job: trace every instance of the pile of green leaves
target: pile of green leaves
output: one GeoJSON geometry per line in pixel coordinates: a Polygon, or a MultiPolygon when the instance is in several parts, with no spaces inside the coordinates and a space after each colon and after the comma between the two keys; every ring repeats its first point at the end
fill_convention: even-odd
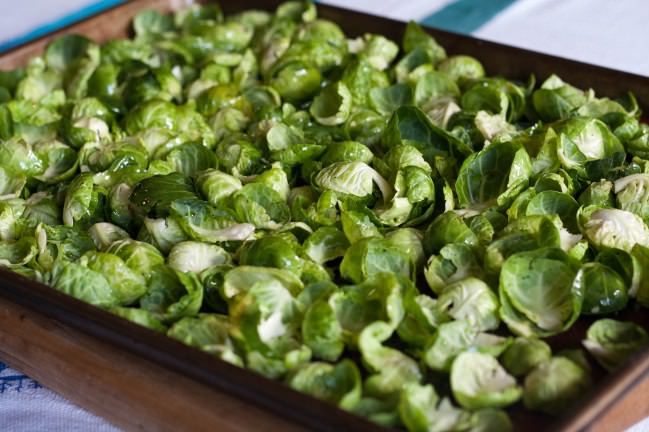
{"type": "Polygon", "coordinates": [[[217,5],[193,6],[169,16],[146,10],[134,18],[134,39],[97,44],[77,34],[60,37],[23,69],[0,73],[0,263],[26,276],[205,351],[228,362],[248,368],[379,423],[415,431],[506,431],[512,427],[504,408],[520,402],[530,409],[558,414],[589,389],[592,359],[611,371],[648,342],[646,331],[636,325],[607,318],[594,321],[581,348],[554,353],[543,339],[568,330],[580,316],[611,316],[635,303],[649,307],[649,126],[639,122],[640,111],[632,95],[616,100],[598,97],[551,76],[539,86],[486,75],[478,59],[450,55],[414,22],[407,25],[401,46],[375,33],[349,40],[335,23],[317,18],[314,4],[294,1],[281,4],[274,13],[252,10],[225,18],[217,5]]]}

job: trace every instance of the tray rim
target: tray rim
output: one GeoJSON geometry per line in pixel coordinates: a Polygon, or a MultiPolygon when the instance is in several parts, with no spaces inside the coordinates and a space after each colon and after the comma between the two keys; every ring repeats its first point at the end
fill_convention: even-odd
{"type": "MultiPolygon", "coordinates": [[[[57,291],[49,286],[24,277],[0,266],[0,295],[4,298],[121,349],[157,363],[217,390],[230,392],[237,397],[276,414],[289,417],[299,424],[320,430],[331,430],[342,426],[349,430],[388,430],[360,416],[344,411],[336,406],[292,389],[280,381],[269,379],[248,369],[234,366],[197,349],[57,291]],[[205,368],[198,369],[187,363],[188,358],[205,368]],[[217,379],[212,369],[218,369],[222,379],[217,379]],[[327,423],[314,422],[315,418],[326,419],[327,423]],[[249,389],[241,384],[254,384],[249,389]]],[[[553,430],[569,431],[589,429],[642,381],[649,376],[649,346],[634,355],[623,367],[596,382],[592,390],[573,407],[572,413],[552,420],[553,430]]],[[[481,39],[423,26],[427,31],[438,39],[452,38],[458,43],[473,44],[487,50],[495,48],[530,55],[545,61],[562,63],[604,75],[609,74],[622,81],[643,82],[649,88],[648,77],[481,39]]],[[[137,4],[143,4],[138,10],[144,10],[149,5],[165,5],[172,9],[179,2],[175,0],[160,0],[146,1],[128,0],[27,42],[0,53],[0,60],[30,47],[42,44],[54,37],[75,31],[86,22],[137,4]]],[[[363,18],[394,27],[405,28],[405,22],[329,5],[317,3],[319,15],[331,19],[330,15],[344,15],[363,18]]],[[[220,0],[221,6],[227,13],[251,8],[270,9],[283,1],[280,0],[247,0],[233,6],[234,1],[220,0]]],[[[648,98],[641,106],[649,107],[648,98]]]]}

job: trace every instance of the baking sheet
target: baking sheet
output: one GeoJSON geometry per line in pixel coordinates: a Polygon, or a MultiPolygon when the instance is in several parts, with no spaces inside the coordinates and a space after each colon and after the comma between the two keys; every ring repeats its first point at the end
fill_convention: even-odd
{"type": "MultiPolygon", "coordinates": [[[[50,288],[0,268],[0,296],[123,349],[189,377],[206,386],[224,391],[304,425],[323,430],[382,430],[379,426],[328,404],[292,390],[281,383],[233,366],[204,353],[62,294],[50,288]]],[[[649,78],[585,64],[440,31],[430,31],[450,54],[462,53],[474,56],[482,61],[489,74],[497,74],[525,81],[532,73],[541,81],[552,72],[579,86],[596,88],[598,94],[616,97],[633,90],[641,107],[649,109],[649,78]]],[[[607,376],[595,366],[594,377],[598,384],[592,393],[585,397],[580,406],[558,421],[544,415],[523,410],[520,403],[509,411],[517,429],[536,430],[579,430],[594,427],[601,418],[638,383],[642,381],[649,370],[649,350],[637,355],[623,370],[607,376]]],[[[185,2],[172,0],[143,0],[116,7],[102,14],[11,51],[0,57],[0,69],[16,67],[43,49],[49,39],[63,33],[72,31],[85,34],[99,41],[126,36],[132,16],[140,10],[153,8],[164,11],[177,8],[185,2]]],[[[338,22],[348,35],[353,36],[367,32],[383,34],[395,40],[401,39],[405,23],[320,5],[319,16],[338,22]]],[[[579,346],[590,321],[583,319],[570,330],[550,339],[553,350],[579,346]]],[[[279,1],[221,1],[226,13],[251,8],[272,9],[279,1]]],[[[649,315],[645,311],[631,307],[618,318],[634,321],[649,328],[649,315]]]]}

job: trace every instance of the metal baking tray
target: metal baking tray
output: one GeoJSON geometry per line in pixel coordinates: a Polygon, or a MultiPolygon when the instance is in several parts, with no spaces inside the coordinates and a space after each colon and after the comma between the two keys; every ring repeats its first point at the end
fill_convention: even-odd
{"type": "MultiPolygon", "coordinates": [[[[308,429],[356,431],[386,430],[365,419],[293,390],[282,383],[231,365],[198,350],[184,345],[163,335],[125,320],[4,269],[0,268],[0,300],[53,321],[59,325],[90,336],[115,349],[146,360],[193,381],[198,385],[244,400],[244,406],[255,406],[308,429]]],[[[480,59],[489,74],[525,80],[533,73],[539,81],[553,73],[582,88],[594,88],[598,95],[616,97],[632,91],[646,113],[649,108],[649,78],[438,30],[427,29],[452,54],[468,54],[480,59]]],[[[554,431],[605,430],[613,425],[627,425],[649,414],[649,401],[637,395],[649,381],[649,348],[633,357],[622,369],[610,375],[595,366],[592,374],[596,385],[571,412],[558,419],[524,410],[520,402],[509,410],[516,430],[550,430],[554,431]]],[[[181,7],[188,2],[179,0],[138,0],[122,4],[0,55],[0,69],[9,69],[24,65],[30,57],[39,54],[51,39],[65,33],[81,33],[100,42],[129,35],[131,18],[138,12],[145,9],[168,11],[181,7]]],[[[406,23],[366,14],[318,4],[318,16],[337,22],[350,37],[365,33],[379,33],[400,42],[406,23]]],[[[548,339],[554,350],[579,346],[590,320],[583,318],[569,331],[548,339]]],[[[253,8],[272,9],[281,2],[274,0],[222,0],[220,4],[226,13],[253,8]]],[[[634,321],[649,329],[649,312],[632,304],[617,318],[634,321]]],[[[3,354],[19,360],[28,347],[14,349],[8,353],[2,349],[2,334],[13,330],[2,327],[7,322],[0,320],[0,360],[3,354]]],[[[48,386],[48,375],[39,377],[48,386]]],[[[236,415],[247,415],[244,410],[236,415]]]]}

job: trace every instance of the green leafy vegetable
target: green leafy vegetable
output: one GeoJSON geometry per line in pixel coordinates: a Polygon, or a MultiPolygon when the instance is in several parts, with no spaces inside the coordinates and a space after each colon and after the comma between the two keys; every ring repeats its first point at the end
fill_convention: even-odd
{"type": "Polygon", "coordinates": [[[591,384],[589,373],[576,363],[564,357],[554,357],[538,365],[525,379],[523,394],[523,401],[526,408],[556,414],[566,411],[584,392],[588,391],[591,384]]]}
{"type": "Polygon", "coordinates": [[[649,337],[643,328],[631,322],[624,322],[611,319],[601,319],[592,324],[589,328],[587,332],[586,338],[583,342],[584,347],[596,358],[599,363],[607,369],[612,370],[617,368],[621,365],[632,355],[644,347],[649,343],[649,337]]]}
{"type": "Polygon", "coordinates": [[[270,10],[252,10],[226,16],[217,4],[195,3],[170,14],[143,10],[132,19],[133,37],[99,44],[81,35],[61,35],[21,69],[0,72],[0,265],[227,362],[261,374],[385,426],[423,432],[506,432],[514,429],[507,413],[520,398],[525,408],[557,415],[589,390],[591,366],[583,348],[558,345],[554,336],[570,330],[582,315],[598,317],[588,330],[582,346],[606,369],[614,370],[648,344],[646,329],[639,324],[610,319],[649,305],[649,128],[632,93],[614,100],[551,75],[541,85],[492,76],[479,58],[448,54],[428,31],[413,21],[407,24],[400,44],[382,35],[366,33],[350,39],[335,22],[320,17],[313,1],[287,1],[270,10]]]}
{"type": "Polygon", "coordinates": [[[515,379],[508,374],[492,356],[486,354],[466,352],[460,355],[454,360],[451,372],[451,386],[455,397],[462,406],[471,409],[504,407],[517,401],[522,396],[522,389],[516,385],[515,379]]]}
{"type": "Polygon", "coordinates": [[[519,337],[506,349],[501,358],[503,366],[514,376],[524,376],[540,364],[550,359],[552,354],[550,346],[542,340],[534,338],[525,338],[519,337]]]}
{"type": "Polygon", "coordinates": [[[500,288],[501,314],[502,318],[512,331],[523,336],[547,336],[564,330],[572,325],[578,317],[581,310],[583,299],[583,292],[572,283],[576,275],[575,264],[561,249],[542,248],[529,252],[521,252],[513,255],[506,260],[503,266],[500,278],[500,288]]]}

